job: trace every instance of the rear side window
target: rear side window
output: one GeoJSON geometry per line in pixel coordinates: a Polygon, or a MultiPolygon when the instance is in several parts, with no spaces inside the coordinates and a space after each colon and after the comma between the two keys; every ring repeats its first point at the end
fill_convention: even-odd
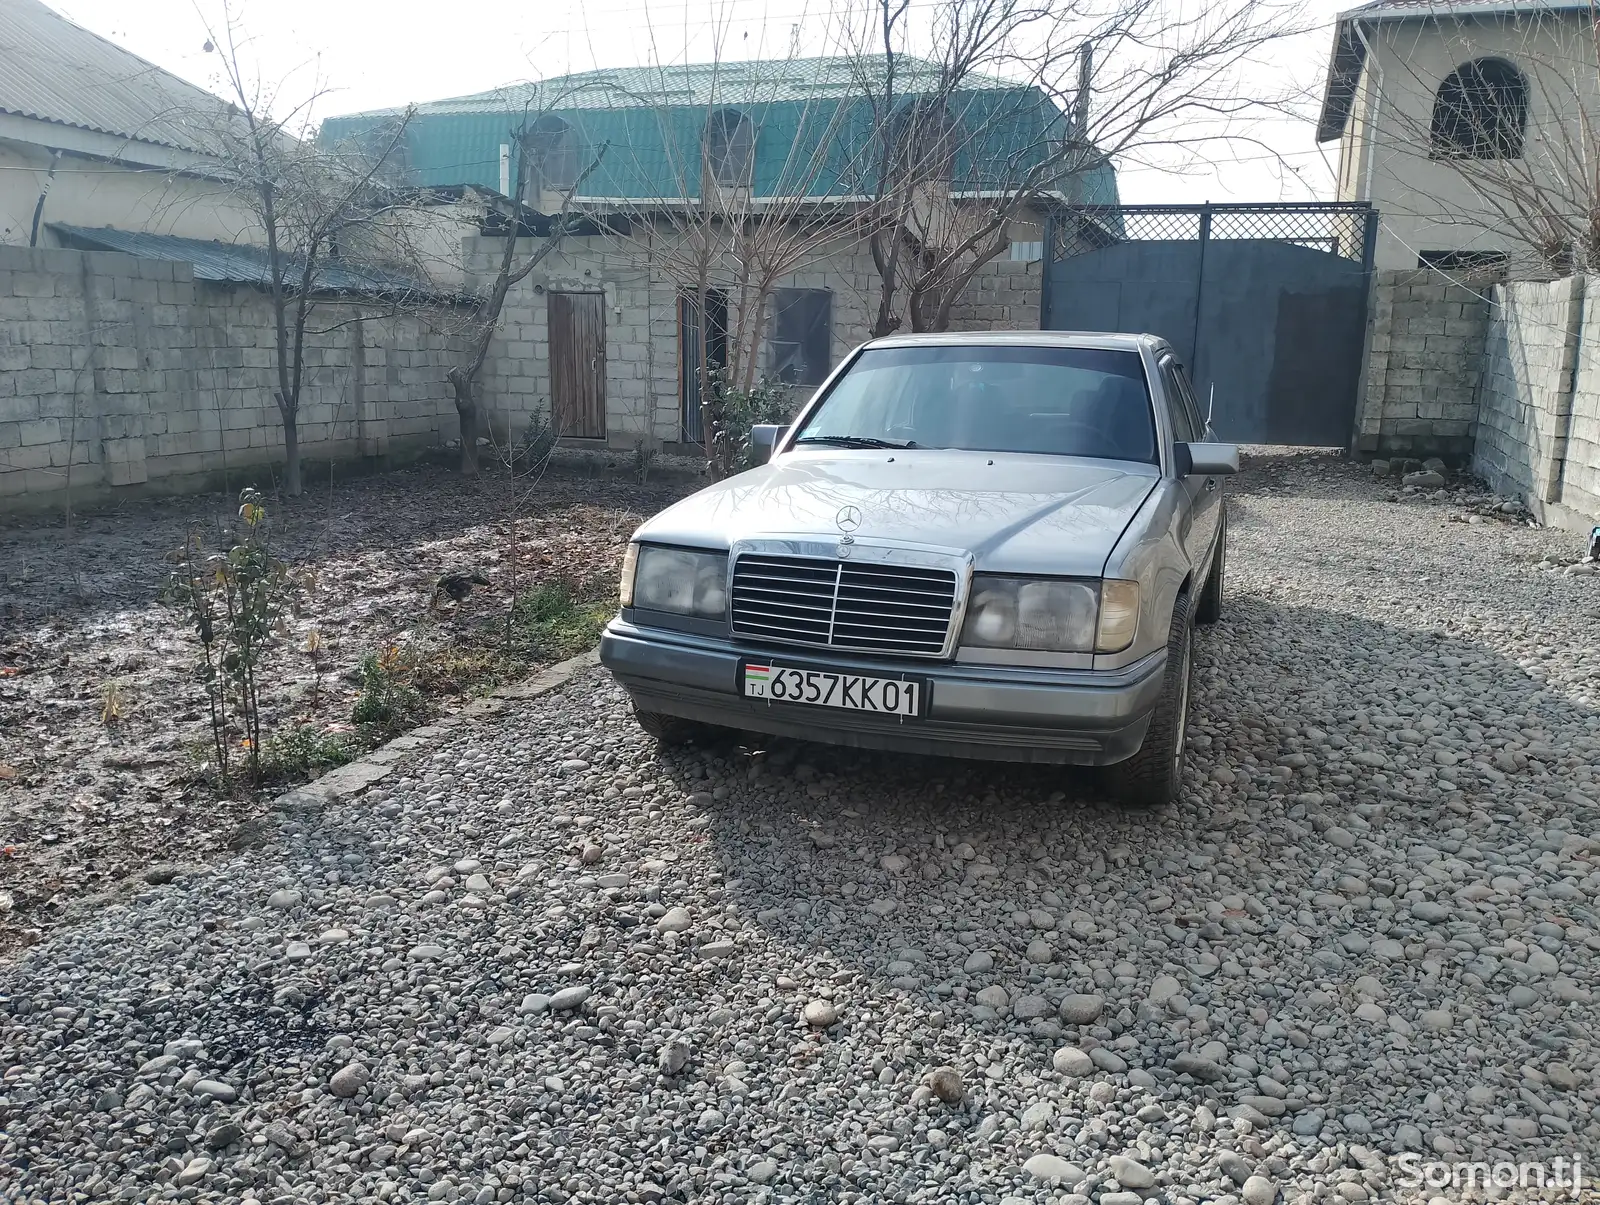
{"type": "Polygon", "coordinates": [[[1158,463],[1154,422],[1143,364],[1138,353],[1101,349],[973,344],[969,345],[875,348],[862,353],[830,390],[798,436],[798,441],[872,440],[900,446],[1064,455],[1158,463]]]}
{"type": "Polygon", "coordinates": [[[1175,360],[1168,357],[1159,361],[1167,407],[1175,442],[1185,443],[1197,440],[1198,436],[1189,408],[1186,403],[1180,369],[1175,360]]]}
{"type": "Polygon", "coordinates": [[[1175,361],[1174,366],[1183,402],[1188,412],[1197,439],[1204,439],[1207,424],[1198,405],[1197,399],[1192,385],[1183,366],[1175,361]]]}

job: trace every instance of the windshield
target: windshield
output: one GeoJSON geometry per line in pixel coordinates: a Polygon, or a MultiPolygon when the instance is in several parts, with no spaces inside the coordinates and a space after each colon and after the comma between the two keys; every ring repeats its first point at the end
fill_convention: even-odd
{"type": "Polygon", "coordinates": [[[1048,346],[958,345],[879,348],[864,351],[831,389],[797,436],[796,445],[955,449],[994,452],[1042,453],[1157,463],[1154,421],[1142,363],[1137,352],[1048,346]]]}

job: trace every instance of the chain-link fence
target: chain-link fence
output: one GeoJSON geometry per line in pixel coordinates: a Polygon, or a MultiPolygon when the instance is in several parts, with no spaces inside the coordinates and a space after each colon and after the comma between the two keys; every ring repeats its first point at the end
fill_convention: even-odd
{"type": "Polygon", "coordinates": [[[1050,223],[1050,259],[1059,260],[1122,242],[1237,240],[1265,240],[1286,242],[1365,263],[1370,261],[1376,213],[1367,203],[1287,203],[1250,205],[1197,205],[1094,207],[1072,209],[1056,216],[1050,223]]]}

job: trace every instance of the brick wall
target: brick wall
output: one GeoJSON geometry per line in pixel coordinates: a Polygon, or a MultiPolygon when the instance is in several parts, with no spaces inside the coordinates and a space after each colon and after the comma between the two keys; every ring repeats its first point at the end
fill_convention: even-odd
{"type": "MultiPolygon", "coordinates": [[[[189,265],[98,252],[0,247],[0,506],[48,500],[70,486],[76,500],[103,496],[118,486],[174,491],[197,487],[222,473],[281,463],[282,437],[277,405],[271,305],[260,291],[196,281],[189,265]]],[[[364,318],[348,304],[327,304],[313,311],[299,421],[302,454],[309,459],[381,457],[437,443],[455,430],[454,408],[444,376],[458,346],[456,316],[447,312],[364,318]]]]}
{"type": "Polygon", "coordinates": [[[1572,277],[1552,282],[1521,282],[1495,287],[1487,340],[1486,366],[1473,468],[1499,491],[1521,496],[1543,521],[1581,527],[1600,520],[1600,311],[1600,279],[1572,277]]]}
{"type": "Polygon", "coordinates": [[[1377,273],[1370,307],[1368,361],[1356,436],[1357,451],[1376,456],[1440,457],[1463,465],[1472,455],[1490,304],[1482,292],[1425,270],[1387,270],[1377,273]]]}

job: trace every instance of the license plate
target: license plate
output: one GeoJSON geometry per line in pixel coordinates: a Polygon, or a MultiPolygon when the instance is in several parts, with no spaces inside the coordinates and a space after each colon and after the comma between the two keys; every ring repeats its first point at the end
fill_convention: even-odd
{"type": "Polygon", "coordinates": [[[914,718],[922,714],[926,693],[926,683],[915,678],[900,679],[785,667],[769,663],[746,662],[743,668],[742,686],[744,697],[780,703],[790,703],[893,715],[903,718],[914,718]]]}

